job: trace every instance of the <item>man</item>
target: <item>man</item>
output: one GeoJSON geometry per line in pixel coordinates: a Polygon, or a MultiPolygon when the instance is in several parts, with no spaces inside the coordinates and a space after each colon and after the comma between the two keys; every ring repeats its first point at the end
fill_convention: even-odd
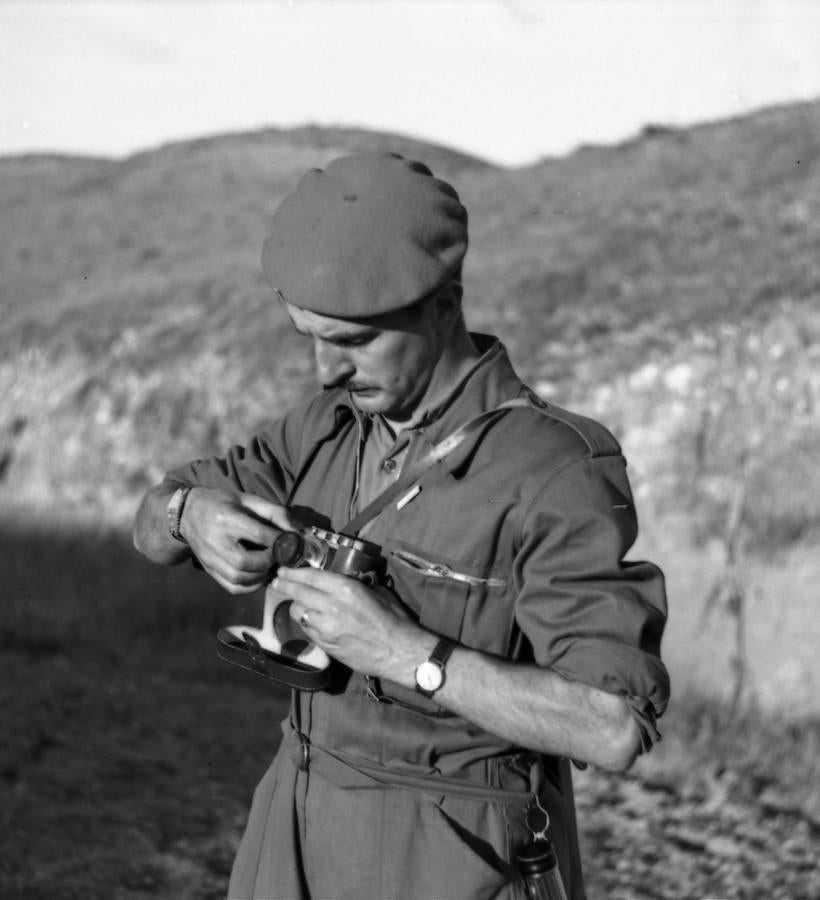
{"type": "Polygon", "coordinates": [[[389,591],[324,569],[278,567],[272,587],[293,600],[289,614],[347,675],[329,690],[296,693],[276,758],[257,789],[231,879],[230,898],[508,898],[525,896],[514,854],[542,824],[534,798],[546,810],[567,896],[583,899],[569,760],[624,771],[658,737],[654,723],[668,701],[668,680],[658,652],[666,613],[662,575],[654,565],[623,560],[638,531],[623,458],[613,437],[597,423],[542,403],[520,382],[497,340],[468,332],[461,312],[461,268],[467,246],[467,217],[456,192],[422,165],[391,154],[362,154],[310,171],[278,209],[263,254],[263,271],[297,330],[311,339],[323,392],[221,459],[199,460],[174,471],[146,495],[136,519],[135,544],[148,558],[170,565],[192,557],[232,594],[255,590],[270,580],[273,542],[282,530],[317,521],[337,532],[399,479],[428,461],[404,492],[355,528],[359,536],[378,545],[387,564],[389,591]],[[432,466],[430,450],[455,433],[462,440],[432,466]]]}

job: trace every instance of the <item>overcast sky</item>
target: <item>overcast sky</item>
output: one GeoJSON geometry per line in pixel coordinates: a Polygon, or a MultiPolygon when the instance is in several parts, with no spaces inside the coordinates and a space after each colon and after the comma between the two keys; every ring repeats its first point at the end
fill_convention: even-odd
{"type": "Polygon", "coordinates": [[[352,125],[404,133],[473,152],[493,161],[513,165],[564,153],[583,142],[612,142],[627,137],[648,123],[683,124],[723,117],[769,104],[820,97],[820,2],[816,0],[501,0],[358,0],[268,0],[264,2],[169,0],[162,2],[0,2],[0,154],[49,151],[120,155],[169,141],[236,130],[310,123],[352,125]]]}

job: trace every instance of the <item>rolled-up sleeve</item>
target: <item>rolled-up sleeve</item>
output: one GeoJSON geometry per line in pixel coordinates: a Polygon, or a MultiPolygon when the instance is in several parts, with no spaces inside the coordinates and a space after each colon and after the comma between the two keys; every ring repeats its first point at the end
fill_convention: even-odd
{"type": "Polygon", "coordinates": [[[623,696],[642,728],[645,748],[658,738],[654,720],[664,712],[669,698],[669,677],[660,657],[660,644],[668,612],[662,571],[652,563],[624,560],[637,535],[637,521],[623,457],[614,455],[577,459],[554,474],[535,497],[524,520],[514,575],[518,583],[516,620],[531,645],[535,662],[565,677],[623,696]]]}
{"type": "Polygon", "coordinates": [[[230,448],[223,457],[216,457],[195,460],[169,471],[165,477],[166,481],[198,486],[252,493],[278,503],[283,503],[288,491],[288,486],[292,479],[292,472],[287,463],[287,456],[282,450],[283,444],[280,439],[281,425],[277,424],[254,438],[245,446],[236,445],[230,448]]]}
{"type": "Polygon", "coordinates": [[[304,449],[305,436],[311,429],[306,425],[314,415],[317,405],[315,401],[296,408],[261,431],[246,444],[233,446],[221,457],[198,459],[170,470],[165,477],[166,482],[215,488],[251,493],[277,503],[284,503],[292,486],[304,449]]]}

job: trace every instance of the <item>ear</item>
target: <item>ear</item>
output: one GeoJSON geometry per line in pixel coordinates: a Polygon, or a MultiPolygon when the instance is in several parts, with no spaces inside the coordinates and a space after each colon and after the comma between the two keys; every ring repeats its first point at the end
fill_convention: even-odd
{"type": "Polygon", "coordinates": [[[461,282],[456,280],[450,280],[438,293],[435,298],[435,314],[439,324],[443,326],[448,327],[459,318],[461,311],[461,304],[463,289],[461,282]]]}

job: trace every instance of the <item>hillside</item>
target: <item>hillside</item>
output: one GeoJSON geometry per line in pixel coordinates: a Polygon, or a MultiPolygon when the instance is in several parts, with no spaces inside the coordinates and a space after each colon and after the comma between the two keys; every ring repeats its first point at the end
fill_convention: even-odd
{"type": "Polygon", "coordinates": [[[714,334],[723,323],[766,322],[786,303],[808,310],[820,294],[820,168],[820,102],[682,131],[654,128],[620,146],[588,148],[520,170],[507,170],[408,139],[344,129],[275,130],[172,145],[121,160],[34,157],[0,158],[0,303],[3,309],[0,435],[6,478],[2,505],[84,507],[106,497],[106,511],[121,518],[138,491],[175,459],[225,446],[311,388],[310,363],[288,336],[259,272],[259,251],[272,211],[305,168],[362,148],[388,148],[427,159],[437,172],[456,183],[471,213],[472,241],[466,274],[469,319],[475,328],[495,331],[507,342],[524,376],[563,401],[586,402],[592,389],[660,355],[663,359],[697,334],[714,334]],[[63,448],[58,461],[46,447],[56,442],[63,448]],[[123,503],[108,502],[113,488],[123,503]]]}
{"type": "Polygon", "coordinates": [[[635,553],[657,560],[667,574],[671,615],[662,650],[674,685],[662,743],[624,779],[589,770],[575,780],[590,897],[812,897],[820,889],[814,852],[820,823],[820,666],[817,660],[820,569],[820,415],[820,105],[819,101],[683,130],[653,126],[619,146],[593,147],[514,170],[398,136],[343,129],[267,130],[170,145],[119,160],[49,156],[0,158],[0,699],[13,725],[0,743],[0,778],[8,790],[0,834],[0,895],[31,898],[220,898],[254,783],[270,756],[282,695],[215,660],[214,631],[225,620],[249,622],[259,613],[259,597],[229,598],[199,572],[153,567],[134,553],[127,531],[140,494],[177,461],[224,449],[314,389],[309,347],[294,337],[261,277],[258,254],[275,206],[306,168],[356,150],[381,147],[423,159],[457,186],[470,211],[472,240],[466,272],[467,315],[472,327],[502,336],[522,374],[545,398],[594,415],[611,427],[625,448],[643,527],[635,553]]]}
{"type": "Polygon", "coordinates": [[[693,588],[703,598],[724,564],[727,522],[742,495],[742,544],[760,557],[790,551],[815,538],[820,520],[820,475],[816,467],[817,407],[820,385],[820,105],[819,101],[684,130],[653,127],[619,146],[581,148],[572,155],[513,170],[398,136],[339,129],[271,130],[171,145],[120,160],[38,156],[0,159],[0,297],[0,525],[7,528],[126,528],[142,492],[179,460],[222,450],[314,389],[310,350],[291,333],[261,276],[258,255],[274,208],[306,168],[359,149],[388,148],[424,159],[458,187],[471,214],[472,241],[465,277],[469,323],[502,336],[524,377],[547,398],[597,415],[624,443],[646,522],[658,515],[674,546],[690,545],[706,582],[693,588]]]}

